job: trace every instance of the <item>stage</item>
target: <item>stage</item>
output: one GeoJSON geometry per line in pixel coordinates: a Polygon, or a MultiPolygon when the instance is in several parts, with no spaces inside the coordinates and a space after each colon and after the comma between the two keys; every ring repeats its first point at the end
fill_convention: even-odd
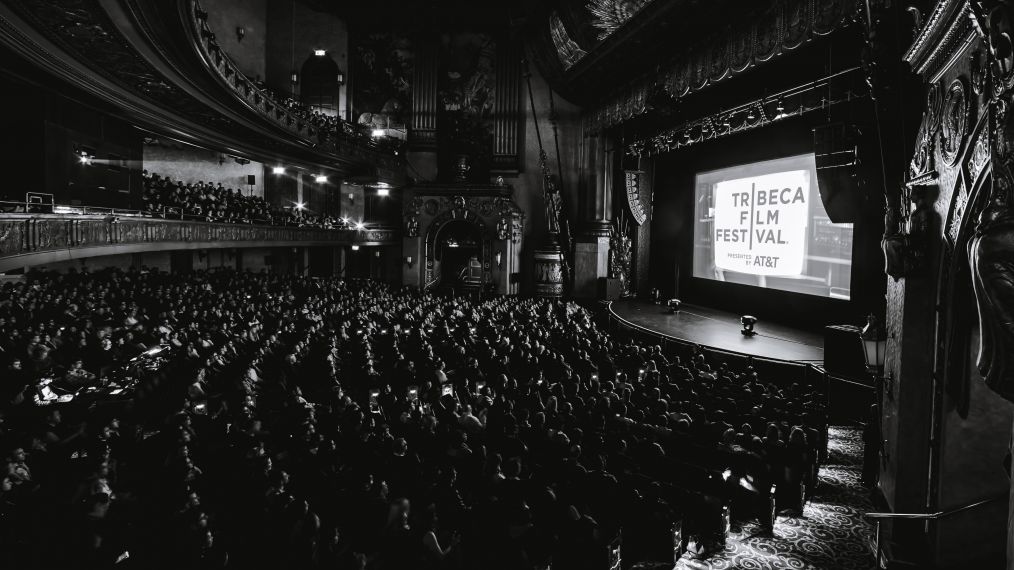
{"type": "Polygon", "coordinates": [[[741,334],[740,315],[683,303],[679,314],[671,314],[667,307],[644,301],[629,300],[610,302],[609,310],[614,318],[637,329],[645,330],[678,340],[728,352],[779,361],[797,362],[821,365],[824,359],[823,338],[820,334],[758,320],[755,327],[756,335],[748,337],[741,334]]]}

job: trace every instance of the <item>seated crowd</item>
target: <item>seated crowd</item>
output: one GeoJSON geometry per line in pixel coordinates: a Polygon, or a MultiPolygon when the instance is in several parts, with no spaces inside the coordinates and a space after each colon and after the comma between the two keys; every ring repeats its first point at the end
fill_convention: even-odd
{"type": "Polygon", "coordinates": [[[826,425],[818,392],[806,386],[761,381],[751,367],[711,366],[697,350],[680,355],[602,330],[591,312],[573,303],[516,297],[471,301],[369,282],[222,271],[185,274],[108,270],[96,273],[30,274],[25,282],[0,286],[0,356],[6,360],[0,416],[0,455],[7,461],[0,488],[0,542],[12,567],[117,568],[488,568],[606,568],[608,544],[622,535],[624,560],[673,560],[672,526],[682,520],[684,534],[706,543],[722,533],[723,513],[769,525],[772,485],[781,505],[798,512],[825,447],[826,425]],[[68,394],[105,382],[117,364],[137,357],[153,346],[169,353],[165,366],[147,372],[131,401],[117,404],[95,399],[35,405],[42,382],[68,394]]]}
{"type": "Polygon", "coordinates": [[[290,95],[280,93],[269,88],[263,81],[252,81],[255,85],[274,100],[277,104],[308,123],[326,138],[339,138],[349,140],[357,140],[364,144],[391,151],[399,151],[403,144],[396,139],[376,138],[372,136],[372,129],[367,126],[350,122],[335,114],[324,113],[320,109],[298,100],[290,95]]]}
{"type": "Polygon", "coordinates": [[[175,218],[185,216],[196,217],[210,222],[229,223],[282,225],[302,227],[314,227],[326,229],[349,229],[354,226],[350,221],[328,216],[313,216],[295,207],[283,207],[267,203],[262,197],[242,194],[241,190],[224,187],[220,182],[216,185],[202,181],[191,183],[173,180],[145,170],[143,174],[144,186],[143,200],[144,210],[152,215],[165,218],[175,218]]]}

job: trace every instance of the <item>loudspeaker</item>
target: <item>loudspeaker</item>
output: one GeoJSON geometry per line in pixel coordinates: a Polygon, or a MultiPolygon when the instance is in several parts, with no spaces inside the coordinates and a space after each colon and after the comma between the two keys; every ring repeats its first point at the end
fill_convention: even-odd
{"type": "Polygon", "coordinates": [[[256,179],[255,175],[251,174],[247,176],[247,184],[250,185],[255,185],[256,183],[256,179]]]}
{"type": "Polygon", "coordinates": [[[824,368],[829,374],[856,378],[863,378],[866,374],[866,360],[859,328],[851,325],[831,325],[825,327],[824,344],[824,368]]]}
{"type": "Polygon", "coordinates": [[[858,132],[854,126],[841,123],[835,123],[816,127],[813,132],[817,180],[819,191],[824,208],[832,223],[847,223],[854,222],[859,218],[860,202],[860,179],[858,173],[860,164],[859,157],[858,132]]]}
{"type": "Polygon", "coordinates": [[[621,283],[618,278],[599,277],[598,280],[598,298],[606,300],[614,300],[619,299],[622,291],[621,283]]]}

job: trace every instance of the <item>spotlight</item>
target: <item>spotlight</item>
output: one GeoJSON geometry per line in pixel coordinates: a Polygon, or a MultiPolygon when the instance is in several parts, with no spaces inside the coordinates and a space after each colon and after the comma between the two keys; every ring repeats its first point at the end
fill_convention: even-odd
{"type": "Polygon", "coordinates": [[[754,327],[757,321],[756,317],[749,315],[743,315],[741,318],[741,322],[743,326],[741,333],[745,336],[752,336],[758,333],[754,332],[754,327]]]}
{"type": "Polygon", "coordinates": [[[778,99],[776,105],[776,109],[775,109],[777,113],[775,118],[778,119],[783,118],[786,116],[784,103],[783,103],[782,99],[778,99]]]}
{"type": "Polygon", "coordinates": [[[272,172],[277,175],[283,174],[285,173],[285,169],[284,167],[276,166],[278,167],[273,167],[272,172]]]}
{"type": "Polygon", "coordinates": [[[315,178],[315,182],[318,183],[326,183],[328,180],[327,176],[323,175],[317,175],[315,178]]]}
{"type": "Polygon", "coordinates": [[[672,314],[678,314],[680,310],[681,303],[682,303],[680,299],[675,298],[668,300],[667,304],[672,314]]]}
{"type": "Polygon", "coordinates": [[[90,165],[92,162],[92,158],[87,155],[83,154],[79,156],[79,163],[85,165],[90,165]]]}

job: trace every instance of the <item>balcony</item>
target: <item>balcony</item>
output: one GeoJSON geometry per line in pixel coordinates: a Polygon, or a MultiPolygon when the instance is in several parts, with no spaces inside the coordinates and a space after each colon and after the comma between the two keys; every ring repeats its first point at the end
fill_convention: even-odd
{"type": "Polygon", "coordinates": [[[157,251],[227,248],[325,246],[357,245],[372,246],[400,244],[400,230],[390,228],[336,229],[248,224],[213,223],[193,220],[151,218],[142,212],[130,210],[84,208],[82,213],[40,213],[32,212],[0,213],[0,272],[27,266],[98,256],[157,251]]]}

